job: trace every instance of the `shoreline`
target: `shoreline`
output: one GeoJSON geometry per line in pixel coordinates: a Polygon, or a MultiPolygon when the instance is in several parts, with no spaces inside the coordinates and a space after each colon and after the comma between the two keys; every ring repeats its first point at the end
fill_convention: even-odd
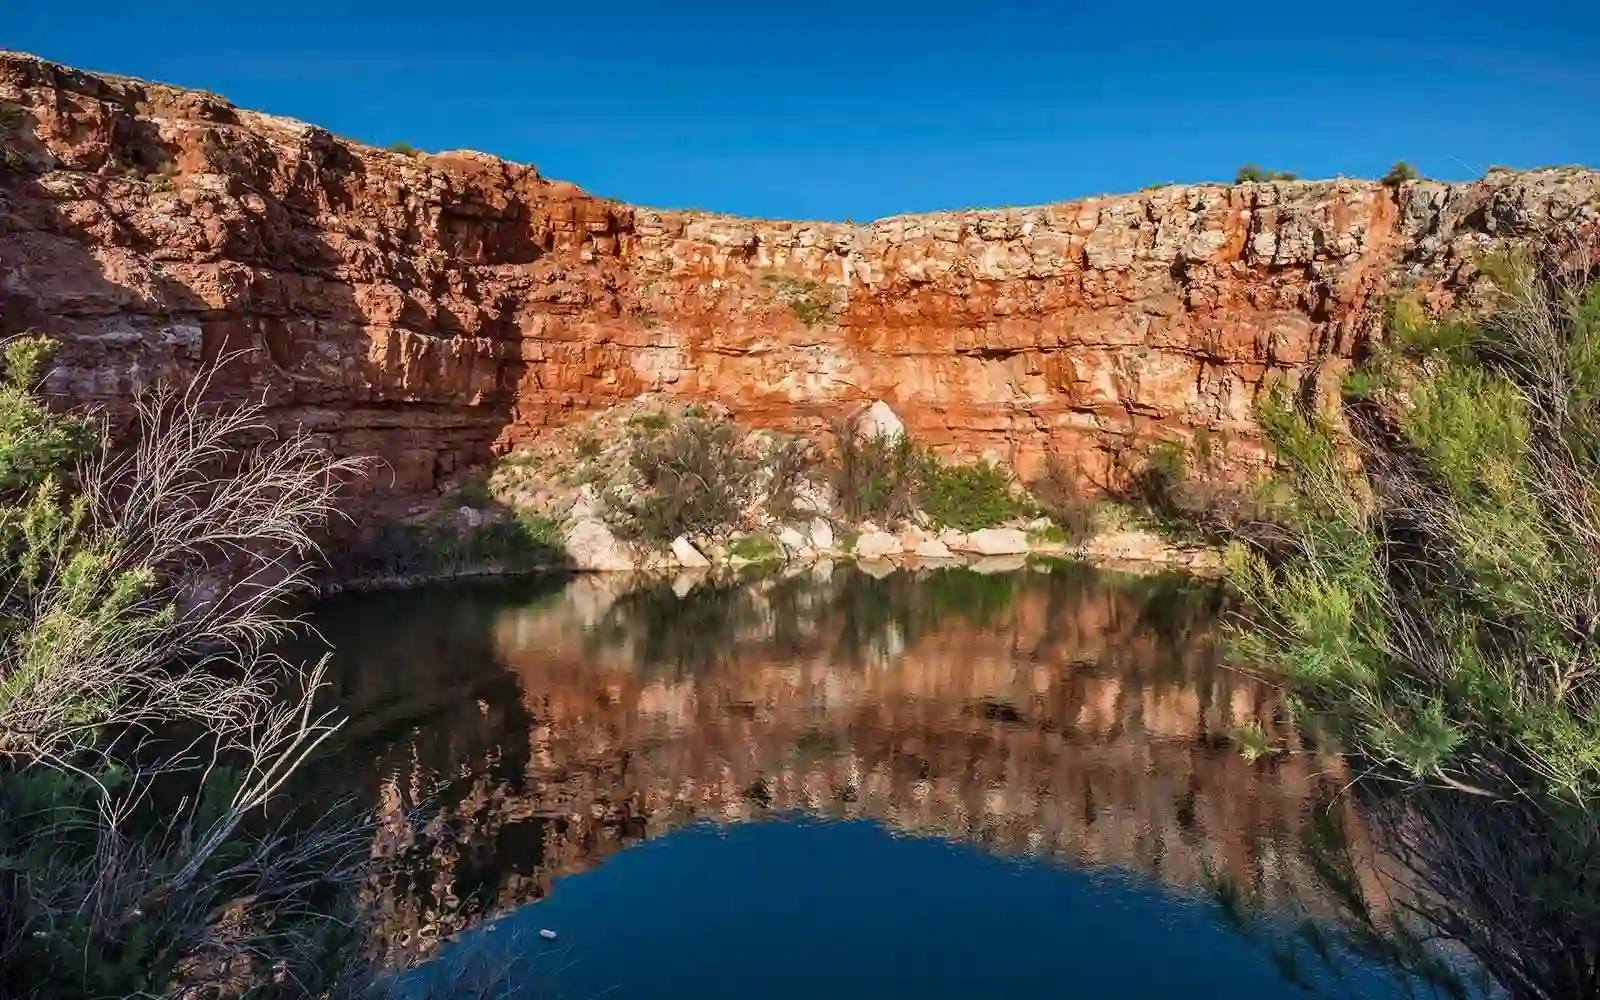
{"type": "Polygon", "coordinates": [[[904,552],[868,559],[846,552],[820,552],[810,558],[726,559],[703,566],[657,564],[628,569],[581,568],[565,561],[515,569],[490,566],[446,573],[418,573],[360,577],[317,584],[313,590],[317,600],[351,594],[405,591],[441,584],[520,580],[548,576],[674,574],[765,568],[777,571],[808,568],[824,563],[850,563],[875,576],[926,569],[964,569],[978,573],[1018,572],[1046,560],[1072,562],[1107,571],[1143,574],[1179,573],[1205,581],[1222,577],[1220,550],[1206,546],[1182,547],[1168,542],[1151,532],[1105,532],[1077,545],[1048,544],[1029,547],[1025,552],[988,555],[958,555],[954,558],[928,559],[904,552]]]}

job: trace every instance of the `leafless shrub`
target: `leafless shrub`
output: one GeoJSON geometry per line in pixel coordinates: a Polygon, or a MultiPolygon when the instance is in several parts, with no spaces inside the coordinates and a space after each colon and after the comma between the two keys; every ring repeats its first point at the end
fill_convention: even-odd
{"type": "Polygon", "coordinates": [[[679,535],[714,534],[738,526],[752,497],[759,460],[747,446],[739,427],[730,421],[686,415],[681,419],[637,426],[629,444],[628,461],[635,488],[614,487],[606,498],[607,517],[624,537],[667,543],[679,535]]]}
{"type": "Polygon", "coordinates": [[[0,855],[17,861],[0,867],[0,993],[19,996],[152,995],[198,970],[213,986],[233,973],[219,964],[224,955],[243,956],[257,996],[294,996],[314,970],[310,956],[354,939],[354,924],[336,919],[344,892],[363,869],[361,823],[331,822],[305,833],[263,828],[266,808],[291,774],[341,725],[336,716],[315,706],[324,666],[291,664],[269,651],[298,624],[285,602],[308,584],[315,529],[333,515],[340,477],[358,470],[360,462],[332,458],[301,430],[278,433],[260,402],[225,408],[204,402],[220,361],[184,389],[162,386],[139,403],[133,441],[87,458],[67,485],[46,478],[4,513],[14,527],[0,608],[0,855]]]}
{"type": "Polygon", "coordinates": [[[835,491],[844,514],[853,522],[872,517],[893,522],[909,516],[916,510],[917,491],[921,481],[921,458],[908,435],[887,435],[858,436],[849,424],[841,423],[834,428],[836,452],[833,473],[835,491]]]}
{"type": "Polygon", "coordinates": [[[1096,504],[1093,498],[1086,495],[1080,484],[1056,453],[1047,455],[1044,471],[1027,484],[1028,490],[1043,514],[1063,530],[1067,541],[1080,542],[1092,536],[1096,530],[1095,516],[1096,504]]]}
{"type": "Polygon", "coordinates": [[[765,491],[769,513],[781,520],[789,520],[799,515],[798,502],[820,460],[815,445],[805,438],[784,438],[771,442],[762,460],[766,475],[765,491]]]}

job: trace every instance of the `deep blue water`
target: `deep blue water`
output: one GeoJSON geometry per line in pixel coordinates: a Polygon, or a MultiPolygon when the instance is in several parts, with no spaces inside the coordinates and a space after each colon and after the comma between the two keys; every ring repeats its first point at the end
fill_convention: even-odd
{"type": "MultiPolygon", "coordinates": [[[[726,826],[697,825],[633,847],[590,872],[562,879],[547,900],[523,907],[447,949],[420,976],[450,979],[470,963],[512,969],[550,1000],[598,997],[796,1000],[915,997],[931,1000],[1039,994],[1102,998],[1228,998],[1300,996],[1263,952],[1221,921],[1216,903],[1175,897],[1130,874],[1076,871],[1031,860],[998,857],[964,844],[893,834],[873,822],[790,819],[726,826]],[[539,937],[541,928],[557,932],[554,942],[539,937]]],[[[1324,977],[1321,985],[1357,998],[1394,995],[1381,975],[1349,968],[1341,984],[1324,977]]]]}

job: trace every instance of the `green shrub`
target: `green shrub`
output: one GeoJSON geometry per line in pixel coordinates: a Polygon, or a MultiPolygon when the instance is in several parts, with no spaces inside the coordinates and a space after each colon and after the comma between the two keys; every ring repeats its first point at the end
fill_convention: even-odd
{"type": "Polygon", "coordinates": [[[376,581],[456,577],[485,573],[522,573],[558,567],[567,563],[558,522],[539,515],[525,514],[515,517],[487,521],[475,528],[460,524],[451,517],[433,522],[385,522],[360,544],[334,560],[339,576],[349,579],[376,581]]]}
{"type": "Polygon", "coordinates": [[[966,531],[992,527],[1027,512],[1027,508],[1016,498],[1010,473],[999,466],[986,462],[967,465],[947,465],[927,455],[921,463],[920,478],[916,495],[919,505],[939,527],[951,527],[966,531]]]}
{"type": "Polygon", "coordinates": [[[763,276],[763,283],[772,289],[777,299],[787,305],[793,315],[808,327],[828,322],[833,318],[837,305],[835,292],[832,288],[815,280],[770,273],[763,276]]]}
{"type": "Polygon", "coordinates": [[[766,472],[767,511],[778,520],[791,520],[804,513],[797,508],[801,494],[820,465],[816,447],[808,440],[801,438],[787,438],[773,441],[764,454],[762,462],[766,472]]]}
{"type": "Polygon", "coordinates": [[[1080,489],[1079,484],[1054,452],[1047,456],[1043,473],[1028,484],[1028,490],[1037,505],[1038,512],[1048,517],[1064,533],[1063,541],[1075,542],[1084,541],[1094,534],[1097,527],[1095,517],[1097,504],[1080,489]]]}
{"type": "Polygon", "coordinates": [[[1418,173],[1410,164],[1402,160],[1395,162],[1381,179],[1380,183],[1387,187],[1396,188],[1418,179],[1418,173]]]}
{"type": "MultiPolygon", "coordinates": [[[[627,426],[631,429],[646,433],[653,433],[665,430],[670,425],[671,420],[667,414],[658,412],[633,415],[627,421],[627,426]]],[[[692,416],[685,414],[690,419],[699,419],[698,414],[692,416]]]]}
{"type": "Polygon", "coordinates": [[[1257,182],[1286,181],[1293,181],[1298,179],[1298,175],[1292,172],[1284,171],[1266,171],[1254,164],[1247,164],[1240,167],[1236,173],[1235,184],[1257,182]]]}
{"type": "Polygon", "coordinates": [[[1060,525],[1053,523],[1047,526],[1036,528],[1029,528],[1027,534],[1030,541],[1035,544],[1050,545],[1063,545],[1073,540],[1067,529],[1060,525]]]}
{"type": "Polygon", "coordinates": [[[261,403],[228,408],[200,404],[214,366],[181,388],[160,383],[138,401],[132,428],[113,446],[103,446],[86,419],[49,410],[31,391],[43,374],[52,346],[37,337],[10,342],[0,400],[0,784],[0,995],[55,1000],[93,996],[197,996],[201,977],[225,968],[231,983],[260,997],[289,997],[290,982],[325,991],[336,968],[359,990],[363,973],[354,885],[371,872],[360,859],[369,828],[342,815],[301,833],[264,824],[279,783],[334,730],[336,721],[315,707],[322,669],[297,666],[266,648],[294,626],[289,602],[307,582],[314,530],[333,512],[338,482],[360,465],[330,458],[299,432],[280,433],[261,403]],[[224,600],[195,601],[224,559],[237,572],[224,600]]]}
{"type": "Polygon", "coordinates": [[[1149,511],[1163,518],[1179,517],[1185,508],[1181,493],[1189,478],[1186,452],[1181,444],[1171,441],[1158,441],[1149,450],[1142,464],[1134,475],[1130,487],[1131,498],[1149,511]]]}
{"type": "Polygon", "coordinates": [[[1358,365],[1346,372],[1341,379],[1341,394],[1346,401],[1365,402],[1373,400],[1378,388],[1379,380],[1372,366],[1358,365]]]}
{"type": "Polygon", "coordinates": [[[591,459],[597,457],[602,453],[603,447],[597,436],[592,433],[585,432],[577,435],[574,444],[575,456],[582,460],[591,459]]]}
{"type": "Polygon", "coordinates": [[[1276,477],[1293,501],[1283,507],[1294,545],[1275,557],[1236,551],[1229,575],[1247,604],[1236,636],[1238,655],[1268,667],[1294,686],[1300,709],[1355,758],[1359,770],[1416,793],[1377,804],[1369,826],[1379,853],[1396,848],[1423,903],[1411,911],[1425,933],[1465,949],[1512,996],[1577,996],[1589,991],[1600,960],[1600,884],[1591,877],[1600,867],[1600,640],[1592,608],[1600,583],[1600,507],[1595,504],[1600,460],[1600,287],[1551,263],[1506,277],[1495,312],[1478,327],[1461,319],[1430,324],[1405,315],[1394,339],[1448,350],[1384,354],[1382,377],[1408,386],[1366,416],[1352,415],[1359,470],[1347,469],[1335,425],[1275,401],[1262,415],[1279,460],[1276,477]]]}
{"type": "Polygon", "coordinates": [[[421,151],[407,142],[402,141],[393,143],[386,147],[388,151],[406,156],[415,158],[421,155],[421,151]]]}
{"type": "Polygon", "coordinates": [[[481,509],[491,507],[495,501],[487,476],[481,473],[468,476],[462,480],[452,495],[451,502],[456,505],[463,505],[481,509]]]}
{"type": "Polygon", "coordinates": [[[48,477],[65,471],[70,462],[89,453],[97,438],[97,429],[88,421],[75,415],[61,415],[46,409],[38,401],[37,389],[56,350],[55,342],[36,336],[22,336],[7,342],[3,350],[4,371],[0,378],[0,491],[12,491],[44,483],[48,477]]]}
{"type": "Polygon", "coordinates": [[[785,553],[783,546],[773,538],[760,534],[741,536],[733,540],[729,547],[729,552],[732,556],[754,562],[765,562],[781,559],[785,553]]]}

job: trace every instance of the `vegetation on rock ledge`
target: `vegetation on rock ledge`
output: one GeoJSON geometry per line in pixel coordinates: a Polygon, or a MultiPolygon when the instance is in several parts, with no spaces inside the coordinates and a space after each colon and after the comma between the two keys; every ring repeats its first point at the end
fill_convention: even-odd
{"type": "Polygon", "coordinates": [[[1235,550],[1231,578],[1248,603],[1238,634],[1240,653],[1293,682],[1303,715],[1356,756],[1377,846],[1402,864],[1413,890],[1397,927],[1383,926],[1357,890],[1346,918],[1351,942],[1381,945],[1426,982],[1443,982],[1432,950],[1402,944],[1437,937],[1460,944],[1512,998],[1592,997],[1600,990],[1600,285],[1587,267],[1504,256],[1483,262],[1499,302],[1489,317],[1428,319],[1403,299],[1391,312],[1389,340],[1374,347],[1356,379],[1347,380],[1349,437],[1329,415],[1295,409],[1280,395],[1261,414],[1279,457],[1280,512],[1291,542],[1276,554],[1235,550]]]}

